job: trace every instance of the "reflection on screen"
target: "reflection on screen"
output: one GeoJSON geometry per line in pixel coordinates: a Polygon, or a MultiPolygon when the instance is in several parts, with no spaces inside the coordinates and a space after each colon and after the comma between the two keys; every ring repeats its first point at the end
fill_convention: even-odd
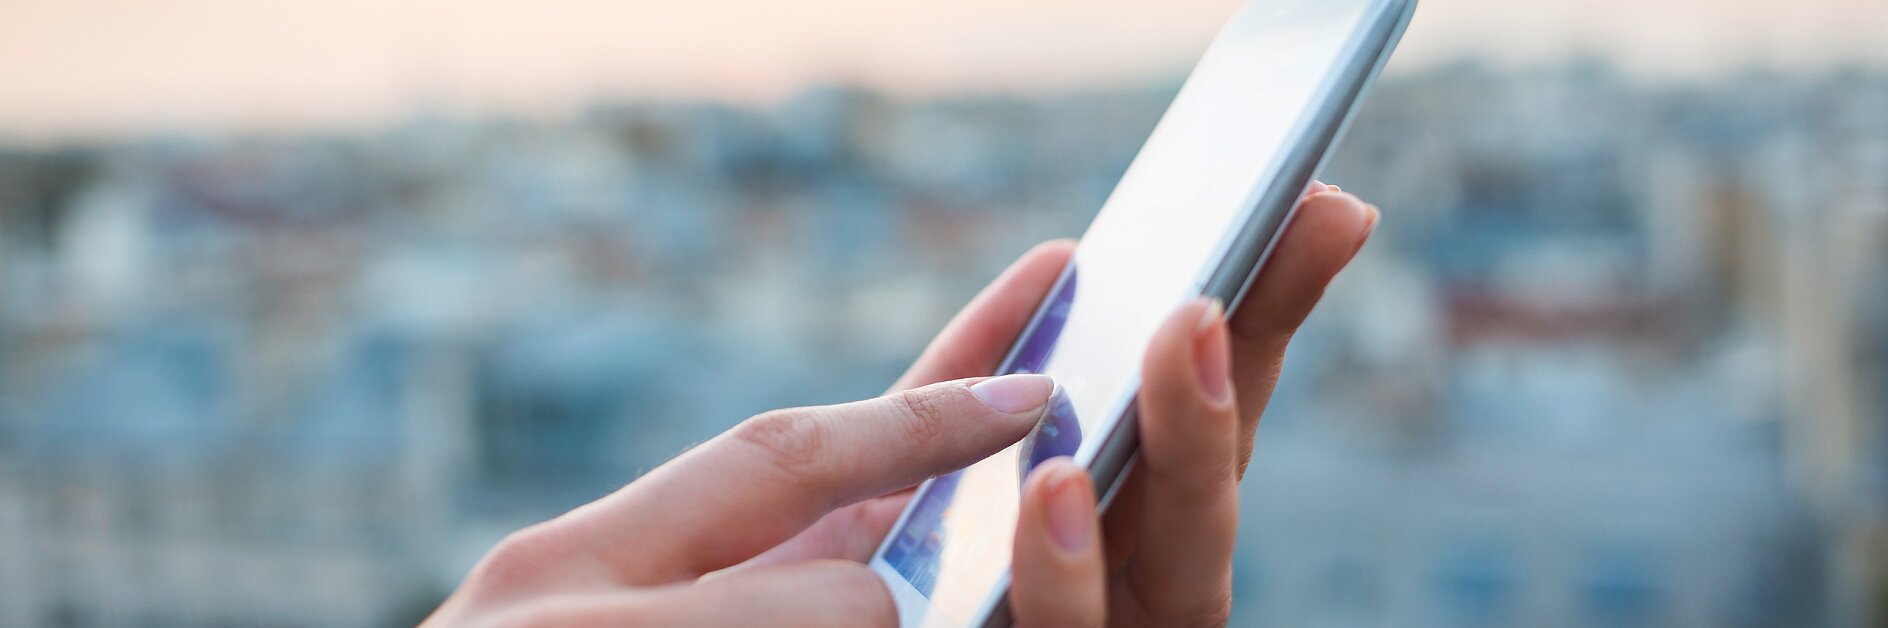
{"type": "Polygon", "coordinates": [[[1021,482],[1033,465],[1056,455],[1072,455],[1086,464],[1135,390],[1143,345],[1173,308],[1200,292],[1220,253],[1276,165],[1283,142],[1299,124],[1322,80],[1332,69],[1370,0],[1276,0],[1251,3],[1239,14],[1207,52],[1089,230],[1041,316],[1006,367],[1006,372],[1043,372],[1055,377],[1059,386],[1051,412],[1030,438],[962,471],[935,479],[922,489],[906,519],[890,537],[882,560],[931,603],[920,624],[955,625],[977,615],[1007,571],[1021,482]]]}

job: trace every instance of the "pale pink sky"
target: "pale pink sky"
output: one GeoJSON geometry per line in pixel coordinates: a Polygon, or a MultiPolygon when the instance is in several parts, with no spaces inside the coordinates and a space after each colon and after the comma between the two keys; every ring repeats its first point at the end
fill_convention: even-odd
{"type": "MultiPolygon", "coordinates": [[[[0,136],[58,137],[173,127],[327,127],[377,123],[419,107],[553,112],[606,96],[701,97],[765,102],[817,81],[846,81],[911,94],[961,90],[1037,90],[1122,84],[1181,73],[1239,1],[997,0],[215,0],[0,0],[0,136]]],[[[1498,64],[1526,64],[1581,51],[1602,53],[1645,75],[1692,78],[1757,64],[1815,71],[1849,60],[1888,63],[1888,0],[1424,0],[1393,69],[1407,70],[1471,54],[1498,64]]]]}

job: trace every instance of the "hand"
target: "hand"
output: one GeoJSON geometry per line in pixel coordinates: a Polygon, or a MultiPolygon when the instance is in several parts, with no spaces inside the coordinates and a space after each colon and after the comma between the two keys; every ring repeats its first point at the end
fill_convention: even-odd
{"type": "MultiPolygon", "coordinates": [[[[982,458],[1021,438],[1040,417],[1050,386],[1036,375],[968,380],[992,371],[1066,263],[1074,245],[1054,241],[1033,249],[962,311],[885,397],[847,405],[775,411],[754,418],[603,499],[506,537],[427,623],[699,625],[891,625],[896,613],[878,578],[862,566],[902,509],[915,482],[982,458]]],[[[1017,535],[1015,609],[1026,625],[1152,624],[1222,621],[1228,609],[1237,477],[1251,451],[1252,430],[1271,390],[1286,342],[1329,281],[1361,244],[1378,215],[1358,200],[1318,185],[1230,327],[1205,303],[1189,304],[1161,329],[1148,352],[1143,397],[1143,455],[1099,536],[1088,476],[1066,463],[1048,463],[1029,479],[1017,535]],[[1231,399],[1217,397],[1208,383],[1228,380],[1231,399]],[[1104,535],[1109,561],[1093,540],[1104,535]]]]}
{"type": "Polygon", "coordinates": [[[1329,282],[1361,248],[1380,216],[1377,209],[1333,187],[1315,184],[1236,316],[1229,323],[1217,303],[1201,299],[1180,308],[1158,329],[1144,357],[1140,403],[1141,454],[1103,522],[1097,522],[1094,489],[1086,472],[1065,460],[1043,465],[1027,480],[1015,538],[1011,606],[1019,626],[1218,626],[1227,623],[1231,608],[1231,574],[1237,522],[1237,485],[1251,456],[1256,426],[1277,380],[1289,339],[1313,308],[1329,282]]]}
{"type": "MultiPolygon", "coordinates": [[[[878,578],[860,562],[809,559],[776,564],[748,560],[773,548],[777,557],[801,543],[781,546],[836,508],[900,489],[982,459],[1021,439],[1041,419],[1055,384],[1043,374],[943,382],[851,404],[775,411],[759,415],[672,461],[613,494],[557,518],[508,536],[475,568],[464,584],[426,623],[435,625],[874,626],[896,623],[896,610],[878,578]],[[745,561],[751,565],[705,577],[745,561]]],[[[853,508],[849,516],[880,517],[879,510],[853,508]]]]}

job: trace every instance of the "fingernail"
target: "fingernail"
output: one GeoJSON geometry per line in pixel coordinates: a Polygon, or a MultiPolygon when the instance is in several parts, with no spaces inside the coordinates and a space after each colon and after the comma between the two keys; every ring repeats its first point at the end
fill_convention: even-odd
{"type": "Polygon", "coordinates": [[[1040,374],[1011,374],[987,379],[970,387],[971,392],[987,406],[1001,413],[1014,414],[1040,409],[1047,403],[1055,385],[1051,376],[1040,374]]]}
{"type": "Polygon", "coordinates": [[[1213,299],[1202,315],[1194,330],[1196,373],[1203,391],[1210,402],[1216,405],[1222,405],[1230,400],[1230,355],[1223,329],[1224,305],[1217,299],[1213,299]]]}
{"type": "Polygon", "coordinates": [[[1092,491],[1085,490],[1078,475],[1086,472],[1076,466],[1071,464],[1057,466],[1052,470],[1057,475],[1051,479],[1050,501],[1048,505],[1049,529],[1053,541],[1066,553],[1077,554],[1087,552],[1095,541],[1096,513],[1092,491]]]}
{"type": "Polygon", "coordinates": [[[1366,225],[1353,248],[1352,256],[1355,256],[1368,241],[1377,227],[1381,219],[1381,210],[1376,206],[1371,204],[1366,206],[1367,212],[1366,225]]]}

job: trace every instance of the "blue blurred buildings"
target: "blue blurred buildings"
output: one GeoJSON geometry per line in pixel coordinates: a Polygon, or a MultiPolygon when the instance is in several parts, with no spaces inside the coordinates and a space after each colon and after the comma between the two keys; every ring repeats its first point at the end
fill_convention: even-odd
{"type": "MultiPolygon", "coordinates": [[[[1035,240],[1079,234],[1167,102],[1170,88],[1019,99],[902,100],[825,88],[763,111],[704,104],[618,104],[557,121],[419,118],[394,128],[337,137],[155,137],[106,145],[0,148],[0,625],[387,625],[417,620],[502,533],[600,496],[690,445],[762,410],[876,395],[968,295],[1035,240]]],[[[1704,85],[1646,85],[1589,63],[1514,74],[1465,66],[1387,81],[1373,95],[1326,176],[1386,208],[1384,228],[1299,337],[1247,482],[1236,613],[1241,625],[1846,625],[1881,619],[1888,491],[1888,76],[1858,72],[1816,79],[1755,75],[1704,85]]]]}

